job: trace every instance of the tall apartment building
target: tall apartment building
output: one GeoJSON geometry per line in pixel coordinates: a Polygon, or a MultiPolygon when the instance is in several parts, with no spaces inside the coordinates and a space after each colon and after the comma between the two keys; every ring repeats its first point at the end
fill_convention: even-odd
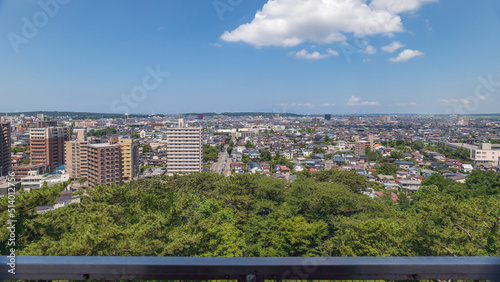
{"type": "Polygon", "coordinates": [[[10,122],[0,122],[0,177],[7,176],[11,168],[11,129],[10,122]]]}
{"type": "Polygon", "coordinates": [[[172,127],[167,129],[167,170],[168,174],[181,173],[187,173],[202,172],[202,151],[201,128],[193,128],[187,127],[184,123],[184,119],[180,118],[178,127],[172,127]]]}
{"type": "Polygon", "coordinates": [[[365,154],[366,148],[370,148],[371,151],[375,150],[374,149],[374,134],[370,134],[372,133],[368,134],[368,141],[360,140],[355,142],[355,153],[357,156],[365,154]]]}
{"type": "Polygon", "coordinates": [[[370,147],[370,142],[368,141],[355,141],[355,155],[357,156],[364,155],[366,150],[366,148],[370,147]]]}
{"type": "Polygon", "coordinates": [[[87,178],[88,172],[88,148],[89,142],[85,141],[71,141],[69,142],[65,142],[65,154],[66,172],[69,173],[71,178],[75,180],[82,178],[87,178]]]}
{"type": "Polygon", "coordinates": [[[138,144],[134,139],[128,138],[124,138],[119,140],[119,144],[121,149],[122,160],[123,170],[123,180],[128,181],[133,179],[138,176],[139,170],[138,162],[139,156],[139,148],[138,144]]]}
{"type": "Polygon", "coordinates": [[[87,160],[88,165],[87,168],[87,179],[90,187],[94,188],[95,187],[94,183],[100,183],[108,185],[122,185],[123,183],[122,158],[119,144],[102,143],[100,144],[87,144],[87,151],[88,155],[87,160]]]}
{"type": "Polygon", "coordinates": [[[48,127],[44,128],[30,128],[30,156],[32,164],[43,164],[48,165],[50,170],[53,170],[64,163],[64,141],[68,140],[67,130],[61,127],[48,127]]]}
{"type": "Polygon", "coordinates": [[[87,141],[87,130],[85,129],[77,129],[73,131],[77,134],[77,141],[87,141]]]}
{"type": "Polygon", "coordinates": [[[66,169],[72,179],[87,178],[90,187],[95,187],[94,183],[102,183],[108,185],[116,184],[120,185],[127,180],[131,180],[138,175],[138,144],[132,139],[119,139],[118,136],[111,136],[108,143],[92,143],[89,141],[77,141],[66,142],[65,146],[66,154],[66,169]]]}

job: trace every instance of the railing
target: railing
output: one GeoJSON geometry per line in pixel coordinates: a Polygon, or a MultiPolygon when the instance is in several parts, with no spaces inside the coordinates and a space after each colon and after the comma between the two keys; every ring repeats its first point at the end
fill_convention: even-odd
{"type": "Polygon", "coordinates": [[[500,257],[320,257],[300,258],[294,257],[274,258],[250,258],[164,257],[97,257],[25,256],[16,256],[14,260],[6,256],[0,256],[0,280],[14,279],[35,280],[54,280],[58,279],[73,280],[140,280],[153,279],[176,280],[207,280],[216,279],[255,282],[267,280],[411,280],[434,279],[500,280],[500,257]],[[9,273],[12,268],[16,274],[9,273]]]}

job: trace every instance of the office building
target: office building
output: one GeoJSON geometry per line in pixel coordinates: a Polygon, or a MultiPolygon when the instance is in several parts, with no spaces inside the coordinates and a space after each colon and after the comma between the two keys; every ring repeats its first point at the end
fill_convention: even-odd
{"type": "Polygon", "coordinates": [[[138,162],[139,156],[139,148],[138,143],[133,139],[129,138],[119,139],[119,143],[121,150],[123,170],[123,180],[128,181],[133,179],[137,177],[139,172],[138,162]]]}
{"type": "Polygon", "coordinates": [[[324,119],[328,121],[331,120],[331,114],[325,114],[324,119]]]}
{"type": "Polygon", "coordinates": [[[184,123],[184,119],[180,118],[178,127],[172,127],[167,129],[167,170],[168,174],[181,173],[187,173],[202,172],[202,151],[201,128],[193,128],[187,127],[184,123]]]}
{"type": "Polygon", "coordinates": [[[466,144],[462,143],[446,143],[451,150],[455,150],[459,148],[464,148],[470,151],[470,159],[474,161],[475,164],[479,166],[500,166],[500,144],[485,143],[481,143],[477,145],[466,144]]]}
{"type": "Polygon", "coordinates": [[[204,118],[203,114],[198,114],[198,120],[203,120],[203,116],[204,118]]]}
{"type": "Polygon", "coordinates": [[[43,164],[48,165],[50,170],[53,170],[64,163],[64,141],[68,140],[67,130],[61,127],[49,127],[45,128],[30,128],[30,149],[31,151],[30,156],[32,164],[43,164]]]}
{"type": "Polygon", "coordinates": [[[10,122],[0,122],[0,177],[7,176],[10,171],[11,167],[11,129],[10,122]]]}

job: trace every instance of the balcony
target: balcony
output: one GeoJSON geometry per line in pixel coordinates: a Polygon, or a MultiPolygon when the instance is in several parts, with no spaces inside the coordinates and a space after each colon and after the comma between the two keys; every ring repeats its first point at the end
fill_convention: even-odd
{"type": "Polygon", "coordinates": [[[414,280],[434,279],[447,280],[453,279],[467,280],[495,280],[500,279],[500,257],[321,257],[299,258],[295,257],[275,258],[237,258],[177,257],[100,257],[16,256],[15,267],[15,275],[6,272],[10,269],[8,256],[0,256],[0,279],[49,280],[61,279],[80,280],[96,279],[117,280],[137,280],[154,279],[177,280],[211,280],[215,279],[254,282],[269,280],[414,280]]]}

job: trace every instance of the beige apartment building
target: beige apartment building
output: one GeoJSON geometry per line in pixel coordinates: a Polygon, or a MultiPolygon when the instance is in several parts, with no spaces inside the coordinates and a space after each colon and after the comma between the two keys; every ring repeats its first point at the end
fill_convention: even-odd
{"type": "Polygon", "coordinates": [[[75,180],[82,178],[87,178],[88,172],[88,147],[89,143],[86,141],[71,141],[65,143],[65,154],[66,172],[70,174],[70,177],[75,180]]]}
{"type": "Polygon", "coordinates": [[[32,164],[44,164],[49,166],[49,170],[53,170],[64,163],[64,143],[68,137],[67,130],[61,127],[48,127],[44,128],[30,128],[30,158],[32,164]]]}
{"type": "Polygon", "coordinates": [[[128,181],[132,180],[138,176],[139,170],[138,164],[139,152],[139,148],[138,143],[133,139],[129,138],[125,139],[119,139],[119,143],[121,150],[123,169],[123,180],[128,181]]]}
{"type": "Polygon", "coordinates": [[[88,141],[84,141],[83,135],[78,134],[78,140],[65,143],[66,157],[66,169],[72,179],[87,178],[90,187],[95,187],[94,182],[110,185],[114,184],[121,185],[125,181],[131,180],[138,175],[138,145],[136,141],[132,139],[119,139],[118,136],[111,136],[108,143],[93,144],[88,141]]]}
{"type": "Polygon", "coordinates": [[[11,129],[10,122],[0,122],[0,177],[7,176],[11,168],[11,129]]]}
{"type": "Polygon", "coordinates": [[[178,127],[172,127],[167,129],[167,173],[171,175],[175,173],[187,173],[202,172],[202,149],[201,128],[187,127],[184,122],[184,119],[180,118],[178,127]]]}
{"type": "Polygon", "coordinates": [[[368,141],[364,141],[360,140],[355,141],[355,152],[356,156],[364,155],[365,153],[366,148],[370,148],[370,150],[374,151],[374,136],[373,134],[369,134],[368,137],[368,141]]]}

